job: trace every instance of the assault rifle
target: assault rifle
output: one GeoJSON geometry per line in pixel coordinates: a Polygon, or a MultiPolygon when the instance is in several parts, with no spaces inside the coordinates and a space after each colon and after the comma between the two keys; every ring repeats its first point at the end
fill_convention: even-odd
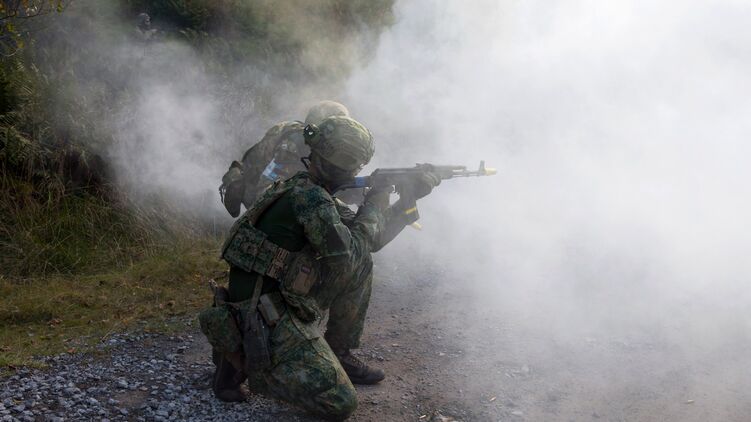
{"type": "Polygon", "coordinates": [[[469,171],[466,166],[448,165],[418,164],[414,167],[406,168],[378,168],[368,176],[355,177],[353,182],[340,186],[338,190],[361,188],[389,188],[398,193],[406,214],[410,215],[413,223],[419,218],[416,206],[416,201],[411,191],[415,179],[424,173],[429,172],[435,174],[443,180],[461,177],[474,177],[495,175],[498,171],[494,168],[487,168],[482,160],[477,171],[469,171]]]}

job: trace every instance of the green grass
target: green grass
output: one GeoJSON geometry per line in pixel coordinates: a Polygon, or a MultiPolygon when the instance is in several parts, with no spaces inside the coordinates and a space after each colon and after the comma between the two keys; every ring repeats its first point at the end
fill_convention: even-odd
{"type": "Polygon", "coordinates": [[[0,368],[10,369],[22,366],[37,366],[41,363],[35,357],[65,352],[75,353],[88,350],[112,333],[134,329],[171,330],[171,323],[178,315],[192,315],[211,301],[206,279],[227,268],[217,257],[218,241],[206,240],[193,244],[177,245],[173,251],[153,256],[117,271],[81,276],[52,276],[13,281],[0,277],[0,368]]]}
{"type": "Polygon", "coordinates": [[[21,366],[35,366],[40,364],[39,356],[88,350],[112,333],[134,329],[172,330],[176,316],[192,314],[211,300],[205,280],[227,267],[217,258],[221,238],[196,214],[183,211],[159,198],[141,198],[136,202],[114,187],[103,182],[89,183],[94,179],[70,177],[69,168],[86,169],[96,176],[96,169],[88,166],[86,150],[42,147],[13,131],[0,132],[0,371],[21,366]]]}
{"type": "Polygon", "coordinates": [[[195,216],[182,214],[157,199],[136,203],[107,192],[73,190],[61,182],[49,183],[32,178],[24,180],[0,167],[0,260],[0,371],[25,366],[38,366],[42,361],[37,357],[66,352],[87,351],[113,333],[136,329],[143,330],[170,331],[180,315],[193,315],[211,300],[206,280],[226,270],[226,266],[218,257],[221,239],[195,216]]]}

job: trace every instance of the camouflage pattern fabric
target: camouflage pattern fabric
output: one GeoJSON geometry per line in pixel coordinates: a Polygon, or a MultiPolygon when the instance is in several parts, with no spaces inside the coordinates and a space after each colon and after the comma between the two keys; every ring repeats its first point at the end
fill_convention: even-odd
{"type": "Polygon", "coordinates": [[[330,280],[328,284],[321,284],[311,293],[320,309],[328,309],[329,315],[325,338],[330,347],[337,350],[354,349],[359,347],[371,294],[372,284],[372,260],[368,259],[350,278],[344,277],[330,280]]]}
{"type": "Polygon", "coordinates": [[[309,156],[310,151],[303,139],[302,131],[304,124],[298,121],[286,121],[278,124],[269,129],[261,140],[245,152],[242,159],[243,173],[245,185],[245,192],[243,198],[243,204],[249,209],[260,194],[276,180],[284,180],[305,169],[299,158],[309,156]],[[266,176],[263,172],[268,169],[266,176]]]}
{"type": "MultiPolygon", "coordinates": [[[[294,296],[281,285],[282,291],[289,309],[271,333],[272,367],[264,372],[249,375],[249,383],[252,389],[294,404],[314,414],[328,418],[343,419],[349,416],[358,405],[354,388],[331,348],[351,349],[359,346],[372,287],[372,264],[371,251],[381,246],[382,233],[389,227],[390,210],[368,201],[355,213],[314,182],[308,173],[302,172],[285,181],[275,183],[265,191],[251,209],[239,219],[225,244],[225,254],[236,256],[230,249],[240,242],[231,241],[244,224],[255,224],[258,216],[281,212],[274,209],[275,200],[286,194],[292,201],[282,201],[293,208],[294,221],[284,222],[284,226],[301,226],[307,247],[321,265],[319,279],[304,299],[312,300],[315,310],[329,310],[329,320],[325,338],[319,333],[317,320],[306,321],[295,311],[294,296]]],[[[263,227],[263,216],[256,226],[263,227]]],[[[230,276],[230,291],[235,280],[230,276]]],[[[233,296],[232,301],[246,299],[233,296]]]]}
{"type": "Polygon", "coordinates": [[[242,338],[231,310],[227,305],[222,304],[218,306],[205,309],[198,316],[201,331],[207,338],[209,342],[217,352],[226,353],[233,353],[241,351],[242,338]]]}
{"type": "Polygon", "coordinates": [[[344,116],[333,116],[324,119],[319,126],[311,125],[305,127],[304,136],[306,144],[323,159],[329,162],[339,169],[347,171],[358,171],[370,161],[375,151],[373,137],[369,130],[352,118],[344,116]]]}
{"type": "Polygon", "coordinates": [[[233,237],[242,224],[253,224],[249,216],[256,216],[267,209],[280,194],[291,195],[295,218],[291,224],[298,224],[303,228],[306,242],[311,246],[317,258],[328,267],[328,274],[349,274],[369,261],[371,248],[376,245],[377,236],[386,224],[384,212],[371,204],[364,204],[354,215],[345,204],[336,200],[322,187],[314,183],[309,174],[305,172],[300,172],[288,180],[275,183],[264,192],[250,209],[240,218],[231,231],[229,238],[233,237]],[[349,221],[350,227],[346,226],[345,221],[349,221]]]}
{"type": "Polygon", "coordinates": [[[326,118],[332,116],[349,116],[349,111],[343,104],[333,101],[327,100],[323,100],[311,107],[305,119],[305,124],[316,124],[316,125],[326,118]]]}
{"type": "Polygon", "coordinates": [[[295,317],[293,313],[287,311],[271,334],[272,367],[268,370],[249,376],[248,383],[252,391],[263,393],[295,405],[313,414],[327,419],[342,420],[350,416],[357,408],[357,398],[355,389],[329,346],[321,336],[316,322],[304,323],[295,317]]]}

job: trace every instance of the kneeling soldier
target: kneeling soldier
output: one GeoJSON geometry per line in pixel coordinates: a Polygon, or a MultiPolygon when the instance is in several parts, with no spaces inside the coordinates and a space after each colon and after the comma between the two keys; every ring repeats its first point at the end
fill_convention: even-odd
{"type": "MultiPolygon", "coordinates": [[[[350,350],[358,347],[370,298],[372,278],[371,252],[378,251],[412,221],[399,201],[389,206],[389,191],[370,190],[356,214],[331,195],[338,187],[350,182],[374,154],[372,134],[363,126],[349,117],[335,116],[323,120],[319,126],[309,125],[304,128],[304,140],[311,150],[308,169],[284,181],[276,181],[235,224],[223,248],[222,257],[230,264],[229,289],[216,289],[215,306],[200,313],[201,328],[212,344],[217,367],[213,387],[217,398],[227,401],[244,400],[239,388],[246,376],[251,389],[291,403],[319,416],[337,420],[345,419],[356,410],[357,398],[352,383],[375,384],[384,378],[384,371],[370,367],[351,354],[350,350]],[[317,329],[321,311],[330,312],[325,337],[317,329]]],[[[441,180],[431,173],[427,173],[413,188],[417,198],[427,195],[441,180]]]]}

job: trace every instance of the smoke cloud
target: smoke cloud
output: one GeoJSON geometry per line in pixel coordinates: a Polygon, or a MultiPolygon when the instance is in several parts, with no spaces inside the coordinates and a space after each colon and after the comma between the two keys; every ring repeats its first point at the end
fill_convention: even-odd
{"type": "Polygon", "coordinates": [[[377,165],[408,165],[423,161],[476,165],[481,158],[501,171],[493,178],[447,181],[422,203],[426,232],[404,236],[422,244],[441,245],[430,252],[468,264],[469,271],[490,270],[507,283],[539,276],[537,283],[553,283],[558,288],[588,282],[585,290],[616,289],[640,295],[648,291],[660,298],[676,287],[669,296],[692,297],[706,288],[739,299],[735,290],[749,272],[749,263],[742,257],[751,237],[743,228],[751,204],[745,160],[751,148],[743,139],[751,132],[748,70],[751,63],[739,50],[751,34],[742,25],[751,9],[737,2],[680,2],[674,4],[632,1],[606,5],[587,1],[562,1],[552,4],[536,2],[477,2],[470,5],[434,5],[429,2],[400,3],[397,26],[384,36],[375,60],[350,80],[347,103],[377,134],[377,165]]]}
{"type": "Polygon", "coordinates": [[[150,29],[138,28],[142,24],[133,7],[84,0],[71,4],[68,12],[54,17],[55,30],[41,33],[47,38],[40,43],[61,57],[64,50],[74,50],[70,60],[59,57],[51,65],[54,71],[64,68],[77,79],[75,88],[61,93],[62,97],[69,96],[84,104],[89,115],[96,116],[98,128],[111,138],[97,141],[97,148],[113,166],[119,187],[126,189],[136,201],[157,201],[206,220],[232,221],[218,200],[218,186],[231,161],[240,159],[245,151],[260,139],[268,128],[282,120],[303,120],[308,107],[322,98],[335,97],[342,88],[342,81],[352,68],[369,56],[382,28],[390,22],[391,1],[302,4],[293,1],[213,4],[149,5],[155,12],[150,29]],[[180,7],[198,28],[178,28],[172,20],[160,18],[180,7]]]}
{"type": "MultiPolygon", "coordinates": [[[[685,366],[717,368],[709,377],[719,386],[728,373],[747,370],[751,363],[738,354],[751,348],[751,291],[746,287],[751,265],[745,255],[751,245],[751,192],[748,159],[751,154],[751,53],[751,6],[739,0],[598,2],[593,0],[436,2],[415,0],[397,2],[394,26],[382,36],[370,55],[362,49],[379,39],[371,34],[339,50],[348,65],[368,56],[371,60],[345,81],[289,84],[273,79],[251,63],[241,63],[230,76],[216,74],[184,44],[159,41],[147,47],[126,43],[113,48],[114,58],[135,71],[129,78],[131,100],[113,113],[111,122],[116,142],[108,153],[117,161],[121,182],[141,194],[170,194],[212,216],[227,218],[215,192],[225,168],[277,121],[303,118],[307,106],[317,99],[339,99],[375,134],[377,146],[373,167],[411,166],[419,162],[475,166],[482,160],[500,170],[496,177],[446,181],[420,203],[422,232],[407,230],[376,257],[379,267],[396,267],[405,280],[441,274],[439,282],[463,290],[471,299],[460,305],[519,328],[522,336],[542,338],[551,362],[557,359],[575,365],[591,361],[595,372],[610,372],[615,357],[595,357],[576,344],[585,338],[615,338],[637,344],[658,344],[661,351],[652,365],[678,371],[685,366]],[[271,104],[255,104],[258,92],[273,100],[271,104]]],[[[311,38],[305,61],[332,51],[331,38],[311,38]]],[[[486,327],[467,319],[469,342],[483,340],[486,327]]],[[[631,383],[638,389],[657,381],[639,377],[631,383]]],[[[681,382],[697,384],[700,375],[691,372],[681,382]]],[[[743,380],[733,379],[730,385],[744,390],[743,380]]]]}
{"type": "MultiPolygon", "coordinates": [[[[681,382],[692,386],[702,376],[719,382],[728,373],[747,370],[750,362],[736,356],[751,345],[751,294],[747,288],[751,264],[745,256],[751,245],[749,167],[751,123],[751,57],[748,53],[750,6],[741,1],[641,1],[607,2],[566,0],[556,1],[398,2],[396,26],[383,36],[374,60],[349,80],[346,104],[376,134],[378,166],[402,166],[422,162],[475,165],[482,159],[499,169],[498,177],[446,181],[420,204],[423,232],[407,231],[378,258],[382,267],[399,261],[399,270],[432,275],[431,268],[442,268],[446,284],[459,284],[476,298],[468,305],[517,327],[552,348],[555,342],[583,342],[585,338],[616,338],[631,342],[658,343],[663,351],[655,364],[657,368],[713,367],[713,374],[692,374],[681,382]]],[[[592,364],[602,374],[611,372],[613,362],[572,347],[549,358],[592,364]]],[[[465,323],[477,342],[488,334],[471,319],[465,323]]],[[[666,381],[644,375],[634,383],[639,387],[666,381]]],[[[630,361],[632,371],[645,370],[630,361]]]]}

